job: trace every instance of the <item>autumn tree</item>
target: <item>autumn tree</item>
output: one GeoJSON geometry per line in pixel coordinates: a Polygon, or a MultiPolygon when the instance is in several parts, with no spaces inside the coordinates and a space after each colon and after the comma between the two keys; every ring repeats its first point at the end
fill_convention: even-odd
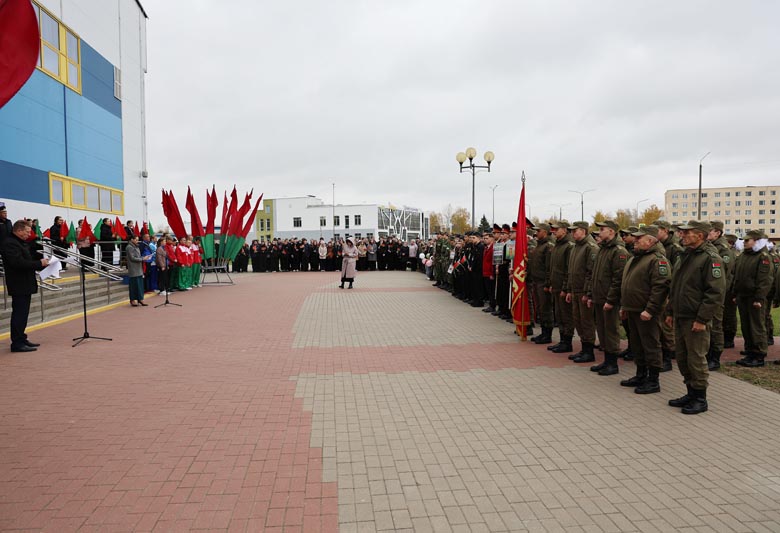
{"type": "Polygon", "coordinates": [[[613,220],[617,223],[618,227],[624,229],[630,226],[635,225],[635,218],[633,214],[633,210],[629,209],[618,209],[613,220]]]}
{"type": "Polygon", "coordinates": [[[450,216],[450,224],[453,233],[461,234],[471,229],[469,224],[470,214],[467,208],[459,207],[454,210],[450,216]]]}
{"type": "Polygon", "coordinates": [[[638,222],[642,225],[649,225],[656,221],[660,219],[664,216],[664,211],[655,204],[653,204],[645,209],[639,218],[638,222]]]}
{"type": "Polygon", "coordinates": [[[598,209],[594,215],[594,219],[591,225],[591,231],[598,231],[596,224],[608,219],[610,216],[609,214],[602,211],[598,209]]]}
{"type": "Polygon", "coordinates": [[[441,233],[446,230],[443,220],[443,214],[436,212],[430,212],[429,215],[429,226],[432,233],[441,233]]]}

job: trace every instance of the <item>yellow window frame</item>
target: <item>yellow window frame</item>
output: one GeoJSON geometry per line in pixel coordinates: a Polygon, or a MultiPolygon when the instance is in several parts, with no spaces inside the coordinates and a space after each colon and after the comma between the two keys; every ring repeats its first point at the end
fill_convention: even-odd
{"type": "MultiPolygon", "coordinates": [[[[82,94],[81,46],[81,39],[79,35],[61,21],[50,11],[37,2],[33,1],[34,5],[42,12],[46,13],[50,17],[58,23],[58,44],[59,48],[55,49],[51,44],[44,40],[42,34],[39,38],[40,42],[39,59],[37,69],[65,85],[79,94],[82,94]],[[54,73],[43,67],[43,56],[44,46],[58,54],[59,60],[59,74],[54,73]],[[68,58],[68,52],[67,35],[69,31],[76,40],[77,52],[75,61],[68,58]],[[74,84],[69,81],[69,66],[74,64],[77,68],[77,83],[74,84]]],[[[39,14],[38,24],[40,28],[41,21],[39,14]]]]}
{"type": "Polygon", "coordinates": [[[50,171],[49,179],[50,205],[71,208],[87,211],[111,214],[122,216],[124,215],[124,192],[119,189],[113,188],[56,173],[50,171]],[[87,186],[96,187],[98,190],[98,198],[100,203],[100,191],[109,191],[109,209],[95,209],[87,207],[87,186]],[[84,187],[84,204],[75,203],[72,193],[72,189],[73,185],[84,187]],[[61,183],[63,191],[63,201],[56,201],[54,198],[54,190],[53,183],[61,183]],[[118,196],[120,203],[120,210],[114,210],[114,196],[118,196]]]}

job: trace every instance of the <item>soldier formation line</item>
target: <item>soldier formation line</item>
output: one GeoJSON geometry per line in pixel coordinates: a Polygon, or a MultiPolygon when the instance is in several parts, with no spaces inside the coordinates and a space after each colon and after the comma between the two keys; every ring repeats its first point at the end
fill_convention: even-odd
{"type": "MultiPolygon", "coordinates": [[[[685,414],[697,414],[708,410],[707,392],[710,371],[718,369],[723,350],[735,348],[738,311],[744,344],[738,366],[764,367],[768,344],[774,344],[771,306],[780,307],[780,257],[763,231],[751,229],[742,240],[724,233],[723,222],[692,220],[678,227],[662,220],[640,227],[620,228],[613,219],[596,223],[593,233],[589,221],[558,221],[529,227],[526,238],[529,246],[526,279],[533,320],[542,330],[530,340],[555,353],[567,354],[576,363],[596,363],[596,349],[604,352],[603,360],[589,369],[602,377],[619,373],[618,358],[635,361],[636,375],[619,383],[640,395],[660,392],[659,374],[671,370],[675,358],[688,393],[667,403],[685,414]],[[620,352],[621,325],[628,340],[628,348],[620,352]],[[580,340],[580,351],[575,353],[573,342],[575,330],[580,340]],[[553,331],[558,328],[558,342],[553,345],[553,331]]],[[[510,307],[512,268],[516,239],[516,225],[502,225],[484,233],[468,232],[464,235],[438,234],[429,262],[435,285],[473,306],[513,323],[510,307]]],[[[528,336],[533,334],[533,322],[527,329],[528,336]]]]}

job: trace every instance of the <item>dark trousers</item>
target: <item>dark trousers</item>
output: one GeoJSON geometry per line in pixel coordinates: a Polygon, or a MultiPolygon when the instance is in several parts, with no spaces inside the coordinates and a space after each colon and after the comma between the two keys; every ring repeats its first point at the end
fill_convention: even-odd
{"type": "Polygon", "coordinates": [[[641,312],[629,311],[627,320],[628,326],[629,338],[637,366],[660,370],[663,368],[660,334],[661,332],[660,321],[660,317],[656,316],[652,317],[648,322],[641,319],[641,312]]]}
{"type": "Polygon", "coordinates": [[[744,340],[744,346],[745,350],[757,352],[765,355],[767,352],[767,334],[764,313],[767,303],[766,299],[762,301],[762,308],[757,308],[753,306],[754,300],[752,297],[737,296],[737,306],[739,311],[741,328],[744,340]]]}
{"type": "Polygon", "coordinates": [[[139,276],[135,277],[129,277],[129,299],[132,301],[139,301],[143,300],[144,294],[143,286],[144,280],[143,276],[139,276]]]}
{"type": "Polygon", "coordinates": [[[486,294],[491,308],[495,308],[496,304],[495,291],[495,279],[491,279],[490,277],[483,277],[484,293],[486,294]]]}
{"type": "Polygon", "coordinates": [[[12,311],[10,325],[11,348],[19,348],[25,345],[25,341],[27,338],[25,331],[27,326],[32,294],[25,295],[16,295],[12,296],[12,311]]]}

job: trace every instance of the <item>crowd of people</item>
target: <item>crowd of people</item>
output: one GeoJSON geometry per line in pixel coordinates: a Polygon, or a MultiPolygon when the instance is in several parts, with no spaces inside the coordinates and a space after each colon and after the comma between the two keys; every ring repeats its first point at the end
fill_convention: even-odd
{"type": "MultiPolygon", "coordinates": [[[[725,235],[723,223],[692,220],[676,227],[663,220],[640,227],[620,228],[612,219],[595,223],[596,232],[588,221],[560,221],[535,225],[525,234],[529,248],[525,281],[530,298],[531,320],[526,333],[533,335],[533,322],[539,325],[542,331],[530,341],[547,346],[551,352],[565,354],[576,363],[596,363],[595,350],[604,351],[604,359],[589,369],[602,377],[619,373],[618,358],[636,361],[636,375],[620,382],[638,394],[660,393],[659,373],[671,370],[675,358],[688,393],[668,403],[688,415],[707,411],[708,372],[719,368],[723,350],[733,349],[739,311],[744,345],[738,365],[748,367],[764,367],[768,345],[774,342],[771,308],[780,306],[780,255],[762,230],[750,230],[741,240],[734,235],[725,235]],[[621,326],[628,340],[628,349],[620,351],[621,326]],[[579,337],[580,349],[576,354],[573,342],[575,330],[579,337]],[[558,343],[553,342],[554,328],[558,329],[558,343]]],[[[504,225],[486,233],[470,232],[463,235],[439,234],[427,263],[431,263],[436,286],[452,293],[455,297],[507,321],[514,322],[511,307],[513,266],[516,240],[516,225],[504,225]]]]}

